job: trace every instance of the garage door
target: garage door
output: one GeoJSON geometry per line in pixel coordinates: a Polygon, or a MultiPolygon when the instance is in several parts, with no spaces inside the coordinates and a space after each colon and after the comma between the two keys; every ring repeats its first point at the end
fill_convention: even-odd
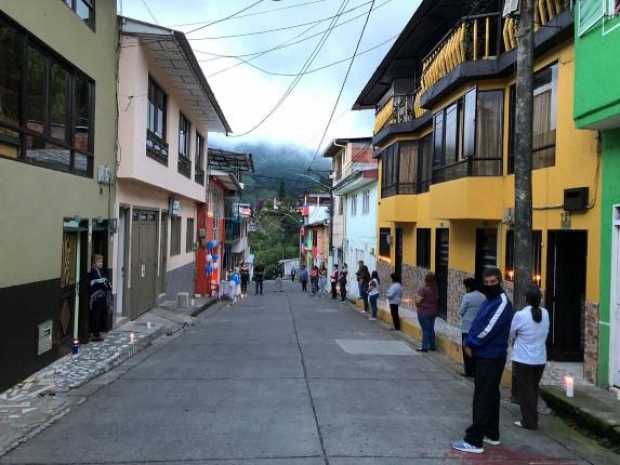
{"type": "Polygon", "coordinates": [[[131,287],[130,292],[131,296],[129,314],[132,319],[140,315],[153,307],[156,301],[157,277],[158,242],[157,238],[158,212],[146,210],[133,210],[132,222],[131,255],[131,287]]]}

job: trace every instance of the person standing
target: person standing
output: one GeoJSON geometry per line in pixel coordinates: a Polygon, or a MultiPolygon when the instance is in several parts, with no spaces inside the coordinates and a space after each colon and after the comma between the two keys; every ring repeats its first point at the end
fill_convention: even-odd
{"type": "Polygon", "coordinates": [[[371,316],[369,320],[373,321],[377,319],[378,305],[378,300],[380,293],[379,286],[380,288],[380,280],[377,271],[373,271],[371,277],[369,284],[368,298],[371,310],[371,316]]]}
{"type": "Polygon", "coordinates": [[[248,284],[250,279],[250,265],[246,262],[242,262],[240,268],[241,290],[241,297],[245,297],[247,293],[248,284]]]}
{"type": "Polygon", "coordinates": [[[392,316],[393,328],[390,330],[396,331],[400,331],[400,327],[399,306],[401,301],[402,295],[402,289],[401,280],[400,276],[396,273],[392,273],[390,276],[393,282],[387,292],[387,297],[390,308],[391,316],[392,316]]]}
{"type": "Polygon", "coordinates": [[[464,375],[467,377],[474,377],[475,367],[473,358],[469,356],[465,348],[465,342],[468,336],[472,324],[481,306],[485,299],[485,297],[478,289],[477,281],[473,278],[466,278],[463,282],[466,292],[462,299],[459,311],[461,319],[462,342],[464,366],[464,375]]]}
{"type": "Polygon", "coordinates": [[[305,265],[301,265],[300,276],[300,281],[302,289],[302,292],[307,292],[307,286],[309,275],[307,269],[305,265]]]}
{"type": "Polygon", "coordinates": [[[241,279],[239,270],[236,266],[231,276],[231,293],[233,304],[237,303],[241,294],[241,279]]]}
{"type": "Polygon", "coordinates": [[[331,291],[332,299],[335,300],[337,299],[337,288],[339,273],[338,266],[336,263],[333,268],[333,270],[330,276],[331,291]]]}
{"type": "Polygon", "coordinates": [[[255,295],[263,295],[264,270],[264,266],[263,265],[259,263],[254,268],[255,291],[255,295]]]}
{"type": "Polygon", "coordinates": [[[346,263],[345,262],[342,269],[339,273],[339,278],[338,276],[339,283],[339,287],[341,298],[342,303],[346,300],[347,292],[346,286],[347,284],[348,271],[348,267],[346,263]]]}
{"type": "Polygon", "coordinates": [[[324,263],[320,266],[319,273],[319,294],[322,295],[327,293],[327,276],[328,274],[327,269],[324,263]]]}
{"type": "Polygon", "coordinates": [[[369,314],[368,290],[370,279],[370,273],[367,267],[361,259],[358,263],[358,269],[356,273],[356,279],[357,277],[359,296],[363,301],[364,307],[364,311],[369,314]]]}
{"type": "Polygon", "coordinates": [[[459,451],[470,453],[484,453],[483,442],[492,445],[500,445],[499,423],[500,419],[500,383],[506,361],[508,341],[513,313],[513,307],[502,287],[502,274],[498,268],[488,268],[483,275],[483,286],[482,290],[486,297],[470,328],[466,342],[466,350],[470,356],[474,356],[475,364],[473,410],[473,423],[466,431],[463,439],[453,443],[452,447],[459,451]]]}
{"type": "Polygon", "coordinates": [[[294,265],[293,265],[290,272],[291,280],[293,282],[295,281],[296,271],[296,269],[294,265]]]}
{"type": "Polygon", "coordinates": [[[430,272],[425,275],[425,284],[418,292],[415,298],[418,320],[422,330],[422,346],[417,350],[421,352],[436,351],[436,340],[434,327],[436,317],[438,313],[438,294],[435,275],[430,272]]]}
{"type": "Polygon", "coordinates": [[[91,270],[88,274],[89,288],[89,310],[90,331],[93,336],[93,341],[97,342],[101,342],[105,339],[100,334],[106,330],[109,293],[111,292],[109,281],[103,270],[103,256],[98,254],[93,256],[91,270]]]}
{"type": "Polygon", "coordinates": [[[319,287],[319,268],[315,265],[314,265],[311,270],[310,277],[312,294],[315,295],[318,293],[319,287]]]}
{"type": "Polygon", "coordinates": [[[538,287],[533,285],[527,290],[526,299],[527,306],[523,309],[516,312],[511,324],[510,335],[514,341],[513,345],[512,358],[517,397],[520,405],[522,420],[515,422],[517,426],[533,430],[538,429],[538,413],[537,408],[539,392],[539,384],[543,374],[547,360],[546,351],[546,342],[549,331],[550,323],[548,311],[540,306],[542,296],[538,287]]]}

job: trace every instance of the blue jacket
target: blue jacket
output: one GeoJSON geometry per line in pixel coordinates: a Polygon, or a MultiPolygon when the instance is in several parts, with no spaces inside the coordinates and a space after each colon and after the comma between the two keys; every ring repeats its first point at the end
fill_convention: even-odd
{"type": "Polygon", "coordinates": [[[497,359],[506,357],[511,324],[513,316],[513,309],[512,304],[503,291],[500,295],[491,300],[488,299],[483,302],[470,328],[466,342],[466,345],[473,349],[476,357],[488,359],[497,359]]]}

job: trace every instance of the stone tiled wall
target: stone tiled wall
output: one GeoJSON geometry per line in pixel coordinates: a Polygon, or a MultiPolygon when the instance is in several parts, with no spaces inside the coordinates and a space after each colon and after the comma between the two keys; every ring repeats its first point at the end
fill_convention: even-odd
{"type": "Polygon", "coordinates": [[[414,307],[414,297],[419,289],[423,287],[425,275],[430,271],[420,267],[403,264],[402,269],[403,298],[409,307],[414,307]]]}
{"type": "Polygon", "coordinates": [[[380,290],[382,298],[386,293],[391,283],[390,274],[392,273],[392,269],[391,264],[384,261],[385,260],[378,259],[376,269],[379,275],[380,281],[381,281],[380,286],[380,290]]]}
{"type": "Polygon", "coordinates": [[[598,359],[598,340],[599,304],[587,302],[584,311],[585,313],[583,335],[584,333],[584,362],[583,373],[587,381],[594,383],[596,382],[596,378],[598,359]]]}
{"type": "Polygon", "coordinates": [[[463,284],[463,279],[473,276],[469,273],[454,269],[448,269],[448,296],[447,300],[448,306],[447,313],[448,323],[455,326],[460,326],[460,322],[461,320],[458,312],[462,298],[465,294],[465,290],[463,284]]]}

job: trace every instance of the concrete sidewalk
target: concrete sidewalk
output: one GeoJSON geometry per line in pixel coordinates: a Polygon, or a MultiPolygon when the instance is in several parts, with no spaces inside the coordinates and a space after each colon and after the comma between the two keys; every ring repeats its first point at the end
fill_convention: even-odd
{"type": "Polygon", "coordinates": [[[194,324],[193,315],[197,315],[216,302],[214,299],[195,299],[194,304],[191,308],[178,308],[174,305],[156,307],[133,321],[126,321],[107,334],[103,342],[83,345],[77,355],[68,354],[10,389],[0,393],[0,456],[35,434],[68,412],[72,406],[84,400],[71,394],[90,381],[120,365],[164,336],[170,336],[184,328],[194,324]]]}

